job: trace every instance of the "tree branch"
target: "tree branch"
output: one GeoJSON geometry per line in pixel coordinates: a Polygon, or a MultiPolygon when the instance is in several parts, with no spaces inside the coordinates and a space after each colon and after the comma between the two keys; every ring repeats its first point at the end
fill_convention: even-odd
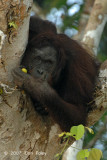
{"type": "Polygon", "coordinates": [[[104,29],[104,27],[107,22],[107,1],[105,0],[99,1],[101,0],[96,0],[93,7],[89,20],[87,26],[85,30],[84,38],[83,38],[82,42],[90,48],[95,54],[97,53],[97,49],[101,38],[102,33],[104,29]]]}
{"type": "Polygon", "coordinates": [[[87,146],[84,147],[85,149],[93,147],[98,139],[100,139],[100,138],[105,131],[106,131],[107,127],[107,115],[103,125],[99,130],[93,139],[89,142],[87,146]]]}

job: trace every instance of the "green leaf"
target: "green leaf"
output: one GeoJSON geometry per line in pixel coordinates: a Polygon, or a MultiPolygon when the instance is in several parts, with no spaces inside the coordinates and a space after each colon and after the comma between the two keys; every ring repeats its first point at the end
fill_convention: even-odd
{"type": "Polygon", "coordinates": [[[94,148],[90,151],[90,153],[88,159],[89,160],[100,160],[101,159],[103,155],[101,150],[94,148]]]}
{"type": "Polygon", "coordinates": [[[57,154],[56,153],[55,158],[58,158],[60,155],[61,154],[57,154]]]}
{"type": "Polygon", "coordinates": [[[66,136],[68,136],[68,137],[73,135],[69,132],[66,132],[66,136]]]}
{"type": "Polygon", "coordinates": [[[77,155],[77,160],[85,160],[88,156],[89,158],[89,153],[91,153],[87,150],[89,149],[85,149],[80,151],[79,151],[77,155]]]}
{"type": "Polygon", "coordinates": [[[59,153],[55,155],[55,160],[57,157],[57,160],[61,160],[62,154],[59,153]]]}
{"type": "Polygon", "coordinates": [[[14,28],[17,29],[17,24],[14,22],[9,22],[9,26],[14,28]]]}
{"type": "Polygon", "coordinates": [[[81,139],[83,137],[85,130],[84,131],[84,126],[83,125],[79,125],[77,126],[73,126],[70,131],[71,135],[77,140],[81,139]]]}
{"type": "Polygon", "coordinates": [[[94,132],[91,128],[87,127],[84,127],[90,132],[88,133],[94,134],[94,132]]]}
{"type": "Polygon", "coordinates": [[[59,137],[63,137],[66,133],[67,132],[61,132],[63,133],[59,134],[59,137]]]}

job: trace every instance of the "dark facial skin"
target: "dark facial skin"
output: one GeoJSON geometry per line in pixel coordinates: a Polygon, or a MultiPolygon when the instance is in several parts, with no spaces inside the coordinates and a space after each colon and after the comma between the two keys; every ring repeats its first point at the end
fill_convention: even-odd
{"type": "MultiPolygon", "coordinates": [[[[49,47],[44,47],[40,49],[34,48],[32,48],[32,52],[31,50],[30,54],[25,54],[25,55],[22,60],[21,65],[27,69],[28,74],[25,74],[19,69],[18,68],[14,70],[14,72],[13,74],[15,79],[15,75],[16,76],[18,80],[16,83],[18,84],[18,86],[22,88],[22,87],[27,86],[32,82],[35,81],[37,85],[39,81],[40,81],[43,85],[43,81],[47,83],[47,81],[49,85],[52,85],[52,77],[54,74],[55,69],[57,64],[57,54],[56,50],[52,47],[48,46],[49,47]],[[36,80],[37,80],[38,80],[37,83],[36,80]],[[17,73],[17,76],[16,75],[17,73]],[[26,84],[27,83],[29,84],[26,84]]],[[[47,110],[45,106],[42,102],[40,102],[36,99],[32,99],[34,106],[36,110],[37,111],[42,115],[46,115],[48,114],[47,110]]]]}
{"type": "Polygon", "coordinates": [[[57,64],[56,51],[54,48],[50,47],[45,47],[40,49],[34,48],[32,51],[28,59],[27,64],[26,64],[25,60],[27,57],[22,60],[22,65],[24,65],[27,69],[29,74],[33,76],[34,78],[38,78],[42,79],[41,78],[47,81],[51,78],[54,73],[54,71],[56,67],[57,64]]]}

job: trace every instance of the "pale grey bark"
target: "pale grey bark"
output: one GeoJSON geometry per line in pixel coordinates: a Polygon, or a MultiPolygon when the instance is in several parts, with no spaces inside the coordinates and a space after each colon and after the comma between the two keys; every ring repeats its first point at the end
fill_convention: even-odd
{"type": "Polygon", "coordinates": [[[86,45],[91,49],[92,49],[93,53],[96,54],[97,54],[97,50],[100,40],[104,27],[107,22],[107,1],[105,0],[99,1],[101,0],[96,0],[93,7],[89,20],[87,26],[85,30],[84,38],[83,38],[82,42],[86,45]]]}

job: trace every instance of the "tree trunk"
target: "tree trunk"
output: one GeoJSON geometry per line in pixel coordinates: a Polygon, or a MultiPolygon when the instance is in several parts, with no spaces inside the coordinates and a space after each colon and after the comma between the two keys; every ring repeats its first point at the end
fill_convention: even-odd
{"type": "Polygon", "coordinates": [[[85,0],[84,4],[85,2],[84,6],[83,11],[79,20],[79,23],[78,34],[73,37],[73,38],[79,40],[80,42],[83,38],[85,29],[89,19],[91,11],[92,11],[92,8],[95,0],[85,0]]]}
{"type": "Polygon", "coordinates": [[[0,159],[5,160],[38,160],[36,159],[43,160],[49,160],[53,159],[54,155],[64,146],[59,143],[60,141],[58,135],[61,131],[58,126],[58,125],[53,122],[50,117],[43,117],[38,115],[35,111],[30,100],[29,96],[24,93],[24,92],[19,90],[15,88],[12,82],[12,77],[11,72],[14,68],[20,64],[21,57],[25,50],[27,42],[28,36],[29,24],[29,20],[32,2],[32,0],[23,0],[19,1],[13,0],[2,0],[0,3],[0,33],[1,39],[0,48],[2,48],[0,55],[0,159]],[[13,25],[10,27],[11,23],[13,25]]]}

